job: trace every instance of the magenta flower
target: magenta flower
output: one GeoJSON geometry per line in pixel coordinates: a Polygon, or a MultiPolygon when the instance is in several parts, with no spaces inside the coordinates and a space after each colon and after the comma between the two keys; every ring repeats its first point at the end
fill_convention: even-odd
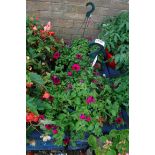
{"type": "Polygon", "coordinates": [[[59,52],[55,52],[53,55],[54,60],[55,59],[58,59],[60,57],[60,53],[59,52]]]}
{"type": "Polygon", "coordinates": [[[72,76],[72,72],[69,71],[68,74],[68,76],[72,76]]]}
{"type": "Polygon", "coordinates": [[[44,120],[45,118],[45,116],[43,115],[39,115],[39,119],[44,120]]]}
{"type": "Polygon", "coordinates": [[[80,80],[80,83],[84,83],[84,80],[80,80]]]}
{"type": "Polygon", "coordinates": [[[47,124],[46,123],[45,128],[48,130],[52,129],[52,125],[51,124],[47,124]]]}
{"type": "Polygon", "coordinates": [[[58,132],[58,130],[57,129],[53,129],[52,132],[53,134],[57,134],[58,132]]]}
{"type": "Polygon", "coordinates": [[[88,104],[93,103],[95,102],[95,98],[93,96],[89,96],[86,100],[87,105],[88,104]]]}
{"type": "Polygon", "coordinates": [[[88,116],[88,118],[87,116],[85,120],[88,122],[92,121],[91,120],[91,117],[88,116]]]}
{"type": "Polygon", "coordinates": [[[56,76],[54,76],[51,78],[53,82],[55,85],[59,85],[60,83],[60,79],[56,76]]]}
{"type": "Polygon", "coordinates": [[[86,118],[87,117],[83,114],[81,114],[80,117],[80,119],[85,120],[86,118]]]}
{"type": "Polygon", "coordinates": [[[79,64],[75,64],[73,65],[72,66],[72,70],[79,71],[80,71],[80,65],[79,64]]]}
{"type": "Polygon", "coordinates": [[[82,55],[80,54],[76,54],[76,58],[78,59],[82,59],[82,55]]]}
{"type": "Polygon", "coordinates": [[[93,83],[97,84],[98,82],[98,81],[94,79],[93,81],[92,79],[92,83],[93,83]]]}

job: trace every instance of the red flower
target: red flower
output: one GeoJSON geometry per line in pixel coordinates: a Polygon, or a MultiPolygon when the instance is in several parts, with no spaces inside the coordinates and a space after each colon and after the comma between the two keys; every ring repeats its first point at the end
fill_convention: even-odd
{"type": "Polygon", "coordinates": [[[31,88],[33,85],[33,83],[31,82],[27,82],[26,85],[27,88],[31,88]]]}
{"type": "Polygon", "coordinates": [[[117,117],[119,118],[116,118],[115,122],[116,120],[116,123],[121,124],[123,120],[121,117],[117,117]]]}
{"type": "Polygon", "coordinates": [[[59,85],[60,83],[60,79],[56,76],[54,76],[51,78],[53,82],[55,85],[59,85]]]}
{"type": "Polygon", "coordinates": [[[78,59],[82,59],[82,55],[80,54],[76,54],[76,58],[78,59]]]}
{"type": "Polygon", "coordinates": [[[52,36],[56,33],[54,32],[48,32],[49,37],[50,36],[52,36]]]}
{"type": "Polygon", "coordinates": [[[72,72],[69,71],[68,74],[68,76],[72,76],[72,72]]]}
{"type": "Polygon", "coordinates": [[[57,134],[58,132],[58,130],[57,129],[53,129],[52,132],[53,134],[57,134]]]}
{"type": "MultiPolygon", "coordinates": [[[[108,62],[108,64],[111,68],[115,69],[116,65],[115,61],[113,60],[112,62],[108,62]]],[[[107,58],[108,60],[112,58],[113,57],[111,53],[110,54],[107,48],[106,47],[106,52],[107,58]]]]}
{"type": "Polygon", "coordinates": [[[54,97],[50,95],[51,96],[47,99],[52,102],[54,99],[54,97]]]}
{"type": "Polygon", "coordinates": [[[39,118],[39,117],[35,115],[31,112],[32,113],[27,113],[26,116],[26,122],[30,123],[31,122],[38,122],[39,118]]]}
{"type": "Polygon", "coordinates": [[[72,70],[79,71],[80,71],[80,65],[79,64],[75,64],[73,65],[72,66],[72,70]]]}
{"type": "Polygon", "coordinates": [[[65,145],[69,144],[70,140],[70,138],[68,137],[63,140],[63,141],[65,145]]]}
{"type": "Polygon", "coordinates": [[[58,59],[60,57],[60,53],[59,52],[55,52],[53,56],[54,59],[58,59]]]}

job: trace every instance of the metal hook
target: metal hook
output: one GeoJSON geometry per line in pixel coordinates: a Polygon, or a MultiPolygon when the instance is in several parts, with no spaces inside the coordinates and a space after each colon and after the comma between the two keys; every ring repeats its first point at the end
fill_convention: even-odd
{"type": "Polygon", "coordinates": [[[87,8],[90,4],[91,8],[91,10],[89,11],[87,11],[86,16],[88,19],[95,10],[95,6],[94,3],[90,2],[88,2],[87,4],[86,2],[86,6],[87,8]]]}

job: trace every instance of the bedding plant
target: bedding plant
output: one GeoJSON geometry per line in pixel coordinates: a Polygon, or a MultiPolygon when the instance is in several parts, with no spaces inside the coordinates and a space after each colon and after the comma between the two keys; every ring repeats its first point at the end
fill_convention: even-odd
{"type": "Polygon", "coordinates": [[[96,137],[92,135],[88,138],[88,142],[91,147],[92,150],[94,150],[96,155],[129,155],[129,130],[127,129],[125,130],[111,130],[111,132],[107,135],[101,136],[100,138],[96,138],[96,137]]]}
{"type": "Polygon", "coordinates": [[[67,144],[75,145],[76,141],[84,138],[84,133],[93,134],[97,136],[101,136],[104,122],[121,124],[124,120],[118,121],[121,105],[127,106],[127,96],[117,95],[126,89],[121,81],[118,83],[114,80],[112,84],[109,84],[109,80],[104,77],[99,76],[98,71],[98,67],[92,68],[88,54],[89,52],[89,42],[85,39],[78,39],[73,41],[70,47],[67,46],[64,41],[57,38],[55,33],[52,30],[52,25],[49,21],[45,26],[41,25],[36,18],[27,18],[27,43],[26,86],[27,90],[26,94],[26,108],[27,142],[31,143],[29,136],[31,132],[35,130],[42,133],[41,139],[44,141],[54,139],[55,144],[60,145],[69,145],[67,144]]]}

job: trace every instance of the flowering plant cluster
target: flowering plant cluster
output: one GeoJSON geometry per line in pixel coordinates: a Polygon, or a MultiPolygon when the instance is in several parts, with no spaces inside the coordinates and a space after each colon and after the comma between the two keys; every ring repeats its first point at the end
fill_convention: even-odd
{"type": "Polygon", "coordinates": [[[122,94],[127,89],[122,86],[123,85],[122,81],[114,80],[110,82],[105,78],[98,75],[98,67],[92,68],[88,54],[89,52],[88,40],[84,39],[78,39],[73,41],[69,48],[62,40],[57,39],[54,32],[51,31],[52,27],[50,21],[46,26],[42,26],[36,19],[27,19],[27,78],[26,80],[27,94],[26,98],[27,102],[27,111],[26,115],[27,129],[27,137],[31,131],[36,130],[40,132],[41,129],[44,134],[40,137],[44,140],[51,140],[51,134],[55,144],[62,145],[69,145],[67,144],[75,145],[76,141],[84,138],[84,133],[93,134],[97,136],[101,136],[104,123],[115,123],[120,124],[124,123],[122,118],[119,115],[121,106],[128,102],[127,98],[117,94],[122,94]]]}
{"type": "Polygon", "coordinates": [[[111,131],[108,135],[102,136],[98,139],[95,136],[91,135],[88,140],[88,142],[91,147],[91,149],[95,151],[96,155],[129,155],[129,130],[111,130],[111,131]]]}

